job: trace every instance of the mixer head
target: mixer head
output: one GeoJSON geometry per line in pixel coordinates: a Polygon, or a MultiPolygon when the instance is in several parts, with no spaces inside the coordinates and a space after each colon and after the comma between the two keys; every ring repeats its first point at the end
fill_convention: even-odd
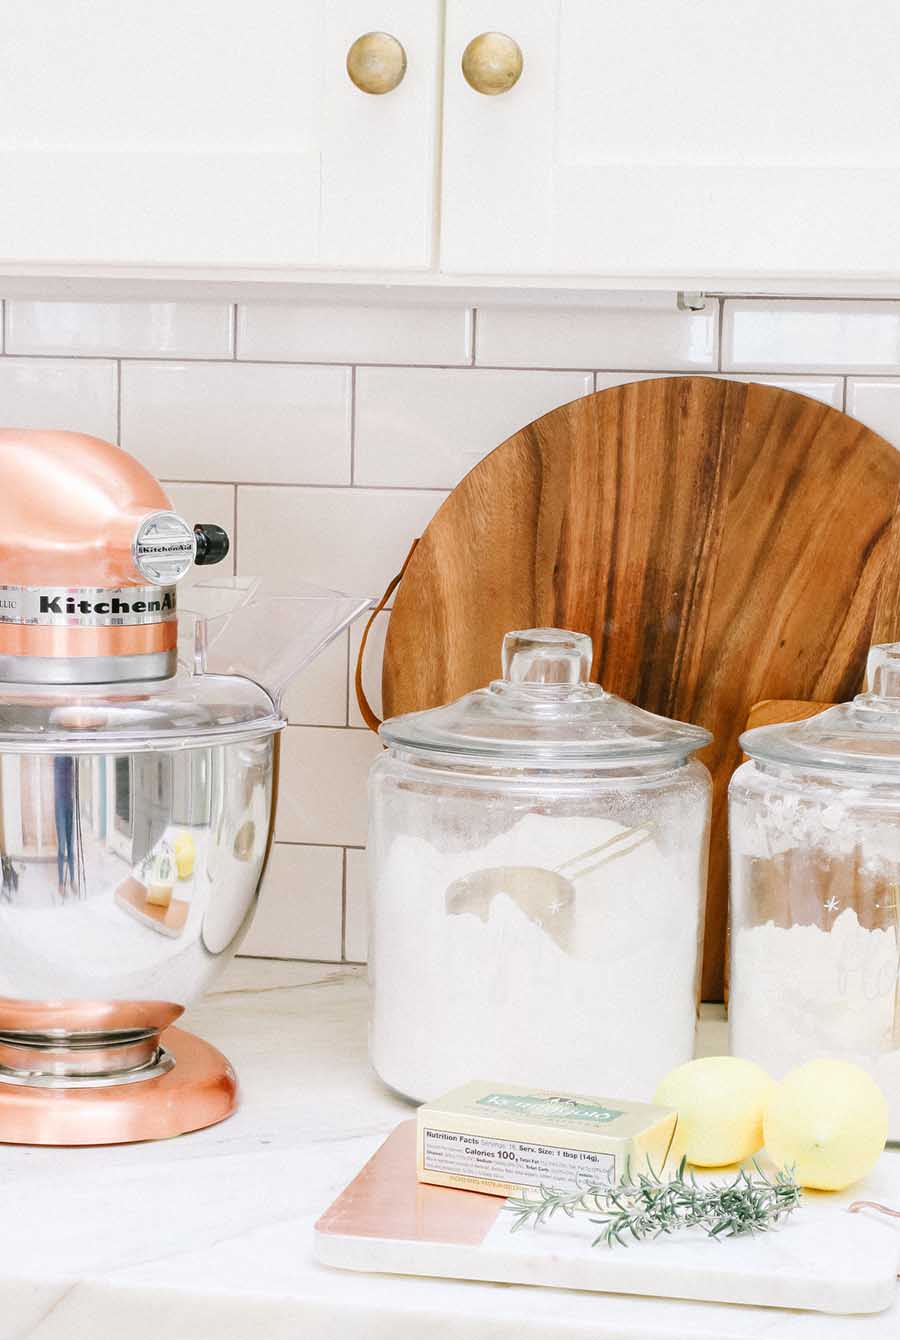
{"type": "Polygon", "coordinates": [[[175,673],[177,637],[176,584],[196,565],[220,562],[230,546],[225,531],[212,523],[191,527],[176,513],[160,484],[137,460],[115,445],[87,435],[61,431],[0,429],[0,682],[44,684],[91,684],[160,679],[175,673]]]}

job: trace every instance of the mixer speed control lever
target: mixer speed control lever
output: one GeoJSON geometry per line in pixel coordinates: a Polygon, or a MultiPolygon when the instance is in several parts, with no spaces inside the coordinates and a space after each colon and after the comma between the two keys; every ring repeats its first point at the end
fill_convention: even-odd
{"type": "Polygon", "coordinates": [[[215,524],[195,524],[194,529],[197,544],[196,549],[195,563],[201,566],[219,563],[227,557],[230,547],[229,537],[223,528],[215,524]]]}

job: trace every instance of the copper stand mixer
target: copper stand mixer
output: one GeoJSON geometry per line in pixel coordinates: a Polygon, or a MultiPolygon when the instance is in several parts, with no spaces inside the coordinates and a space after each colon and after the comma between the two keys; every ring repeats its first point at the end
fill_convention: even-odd
{"type": "Polygon", "coordinates": [[[230,1063],[211,1045],[172,1025],[232,956],[252,918],[273,837],[282,692],[289,680],[369,603],[309,587],[298,596],[262,596],[253,582],[230,579],[193,588],[179,616],[175,587],[195,566],[217,563],[228,553],[228,537],[218,525],[190,526],[176,514],[159,483],[126,452],[99,439],[63,432],[0,430],[0,1142],[80,1145],[167,1137],[215,1123],[235,1110],[237,1087],[230,1063]]]}

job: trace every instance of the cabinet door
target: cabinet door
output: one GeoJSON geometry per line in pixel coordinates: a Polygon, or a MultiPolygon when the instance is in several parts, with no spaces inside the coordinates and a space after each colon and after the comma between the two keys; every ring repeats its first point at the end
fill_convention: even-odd
{"type": "Polygon", "coordinates": [[[0,261],[132,265],[419,268],[431,264],[439,49],[439,0],[156,0],[153,4],[103,0],[0,0],[0,261]],[[404,80],[390,93],[372,96],[353,86],[345,70],[348,47],[370,30],[388,30],[404,45],[408,64],[404,80]]]}
{"type": "Polygon", "coordinates": [[[900,5],[891,0],[737,0],[448,0],[445,61],[442,267],[455,272],[583,273],[616,276],[806,276],[891,277],[900,274],[900,5]],[[459,66],[467,42],[486,28],[506,32],[521,46],[525,67],[517,84],[501,96],[483,96],[466,85],[459,66]]]}

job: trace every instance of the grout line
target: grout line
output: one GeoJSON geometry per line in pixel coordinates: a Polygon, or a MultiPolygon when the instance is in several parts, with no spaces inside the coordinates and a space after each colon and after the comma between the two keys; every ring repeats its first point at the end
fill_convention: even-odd
{"type": "Polygon", "coordinates": [[[846,413],[847,401],[848,377],[845,375],[840,378],[842,386],[841,403],[841,410],[846,413]]]}
{"type": "Polygon", "coordinates": [[[122,359],[116,359],[116,440],[117,444],[121,445],[122,437],[122,359]]]}
{"type": "Polygon", "coordinates": [[[332,722],[324,722],[300,720],[295,720],[290,717],[287,721],[287,728],[304,730],[306,729],[340,731],[359,729],[356,727],[350,726],[345,722],[338,723],[332,722]]]}
{"type": "MultiPolygon", "coordinates": [[[[195,355],[180,353],[166,353],[142,354],[108,351],[104,353],[74,352],[11,352],[9,356],[25,361],[55,361],[98,362],[125,361],[138,364],[159,363],[180,363],[195,364],[230,365],[234,360],[229,356],[211,356],[207,354],[195,355]]],[[[290,366],[292,362],[288,361],[283,366],[290,366]]],[[[316,366],[331,366],[320,363],[316,366]]],[[[273,360],[257,360],[268,362],[273,360]]]]}
{"type": "Polygon", "coordinates": [[[344,724],[347,728],[351,728],[350,714],[351,696],[351,678],[353,671],[351,653],[351,644],[350,629],[346,629],[346,664],[345,687],[345,719],[344,724]]]}
{"type": "Polygon", "coordinates": [[[237,343],[238,321],[238,304],[234,303],[230,305],[230,328],[231,356],[233,361],[237,361],[238,357],[237,343]]]}
{"type": "Polygon", "coordinates": [[[167,473],[166,482],[173,484],[186,484],[197,483],[207,485],[225,485],[248,489],[277,489],[332,490],[339,493],[378,493],[385,492],[429,494],[438,494],[445,495],[452,491],[453,484],[436,485],[428,484],[409,485],[389,484],[365,484],[361,485],[339,484],[323,484],[279,481],[273,482],[262,481],[206,478],[201,480],[176,478],[167,473]]]}
{"type": "MultiPolygon", "coordinates": [[[[305,730],[310,729],[343,732],[356,729],[355,728],[333,723],[321,724],[306,722],[297,722],[289,721],[287,724],[287,730],[305,730]]],[[[354,845],[351,843],[340,843],[338,844],[325,844],[328,845],[354,845]]]]}
{"type": "MultiPolygon", "coordinates": [[[[366,967],[365,960],[352,960],[318,959],[306,957],[288,957],[269,954],[251,953],[241,950],[234,957],[249,962],[267,962],[283,964],[308,965],[327,967],[366,967]]],[[[274,990],[303,988],[307,983],[286,983],[284,987],[269,988],[274,990]]],[[[221,994],[229,994],[227,986],[221,994]]],[[[212,994],[217,994],[218,988],[212,994]]]]}
{"type": "Polygon", "coordinates": [[[717,298],[718,310],[716,348],[716,366],[718,371],[722,372],[722,345],[725,313],[724,308],[724,298],[717,298]]]}
{"type": "Polygon", "coordinates": [[[238,501],[238,486],[235,482],[233,486],[233,524],[232,547],[232,557],[233,571],[235,576],[240,575],[238,571],[238,514],[239,510],[238,501]]]}
{"type": "Polygon", "coordinates": [[[356,434],[357,412],[357,370],[355,365],[350,368],[349,441],[350,449],[350,485],[355,484],[356,460],[356,434]]]}
{"type": "Polygon", "coordinates": [[[342,962],[346,962],[347,916],[347,851],[345,847],[342,851],[341,907],[340,957],[342,962]]]}
{"type": "Polygon", "coordinates": [[[275,838],[275,845],[294,847],[306,847],[323,848],[338,851],[356,850],[366,851],[365,845],[332,843],[309,841],[301,841],[279,838],[275,838]]]}
{"type": "MultiPolygon", "coordinates": [[[[155,354],[151,355],[117,354],[87,354],[21,353],[14,357],[37,361],[57,361],[66,360],[98,362],[119,360],[138,364],[157,363],[184,363],[191,366],[231,366],[237,361],[241,367],[262,366],[266,367],[328,369],[372,368],[377,370],[388,369],[407,371],[432,370],[467,373],[475,366],[470,360],[463,362],[378,362],[359,360],[351,363],[349,359],[331,360],[319,358],[305,360],[285,358],[256,359],[221,357],[155,354]]],[[[528,373],[535,372],[587,372],[591,370],[582,364],[558,366],[513,365],[507,364],[478,365],[479,370],[528,373]]]]}
{"type": "MultiPolygon", "coordinates": [[[[254,360],[240,359],[240,366],[296,367],[328,369],[341,368],[355,372],[362,368],[399,370],[413,373],[428,370],[455,372],[488,371],[519,373],[525,376],[534,373],[568,373],[586,375],[602,375],[610,373],[629,375],[713,376],[720,372],[744,376],[798,376],[809,377],[852,376],[900,379],[900,363],[886,364],[880,368],[869,367],[866,371],[857,371],[854,367],[837,366],[831,371],[810,371],[802,366],[786,364],[778,368],[759,369],[708,367],[676,367],[666,366],[631,368],[612,367],[590,368],[583,365],[547,366],[497,364],[485,365],[442,363],[360,363],[288,360],[280,359],[254,360]]],[[[235,359],[183,356],[146,356],[103,354],[7,354],[3,356],[38,362],[108,362],[144,364],[153,362],[162,364],[183,363],[188,365],[231,366],[235,359]]],[[[200,482],[235,482],[230,480],[204,480],[200,482]]],[[[338,485],[320,485],[317,487],[342,487],[338,485]]],[[[263,483],[267,481],[240,481],[248,483],[263,483]]],[[[174,480],[171,482],[196,482],[185,480],[174,480]]]]}
{"type": "Polygon", "coordinates": [[[5,353],[6,347],[6,326],[8,302],[4,299],[0,299],[0,353],[5,353]]]}
{"type": "Polygon", "coordinates": [[[475,367],[477,364],[477,331],[478,309],[474,306],[471,310],[472,314],[471,319],[471,351],[470,366],[475,367]]]}

